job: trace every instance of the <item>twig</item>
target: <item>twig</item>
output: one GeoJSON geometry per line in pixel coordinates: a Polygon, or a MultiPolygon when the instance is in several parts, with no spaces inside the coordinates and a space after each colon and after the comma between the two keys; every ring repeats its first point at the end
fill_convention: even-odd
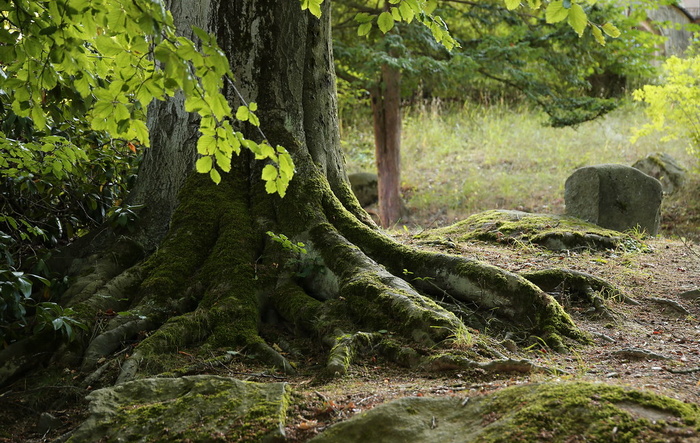
{"type": "Polygon", "coordinates": [[[683,369],[679,369],[663,368],[667,371],[671,373],[678,374],[688,374],[698,372],[700,372],[700,367],[696,367],[696,368],[683,369]]]}

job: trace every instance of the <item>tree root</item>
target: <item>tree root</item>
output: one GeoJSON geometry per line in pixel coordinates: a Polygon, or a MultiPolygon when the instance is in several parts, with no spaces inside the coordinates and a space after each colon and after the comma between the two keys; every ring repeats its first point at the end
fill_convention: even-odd
{"type": "Polygon", "coordinates": [[[345,312],[360,326],[372,330],[391,329],[410,337],[418,344],[431,346],[449,338],[466,344],[470,339],[464,324],[453,314],[441,308],[433,301],[421,295],[403,280],[386,271],[383,267],[370,259],[355,246],[343,238],[331,225],[321,224],[310,231],[315,248],[319,248],[325,263],[339,281],[339,291],[338,296],[342,298],[345,312]]]}
{"type": "MultiPolygon", "coordinates": [[[[541,337],[554,349],[562,350],[566,347],[561,338],[566,337],[580,343],[586,343],[591,340],[577,328],[569,316],[553,298],[520,276],[484,263],[462,257],[416,250],[397,243],[378,232],[354,221],[349,213],[336,206],[331,199],[327,204],[326,211],[336,214],[334,225],[347,240],[360,248],[362,252],[375,261],[384,264],[390,274],[410,276],[412,285],[437,300],[453,299],[474,307],[485,317],[495,317],[503,320],[500,324],[509,325],[515,330],[526,330],[529,334],[541,337]]],[[[462,318],[466,323],[470,319],[462,318]]]]}
{"type": "Polygon", "coordinates": [[[345,375],[357,352],[369,348],[381,338],[381,334],[377,333],[369,333],[359,332],[352,334],[345,334],[337,330],[333,346],[330,351],[325,369],[327,375],[332,376],[345,375]]]}
{"type": "Polygon", "coordinates": [[[568,302],[567,297],[575,297],[592,305],[592,311],[602,318],[615,319],[615,313],[606,305],[605,300],[618,300],[630,304],[640,304],[635,300],[629,297],[616,287],[605,280],[587,273],[565,269],[554,268],[543,270],[521,273],[522,276],[546,292],[551,294],[563,303],[568,302]]]}
{"type": "Polygon", "coordinates": [[[128,321],[101,334],[91,341],[85,352],[81,370],[85,371],[93,369],[103,357],[107,356],[121,347],[123,342],[130,338],[135,336],[140,332],[148,330],[155,326],[146,318],[137,318],[128,321]]]}
{"type": "Polygon", "coordinates": [[[525,373],[542,372],[550,374],[563,374],[564,372],[559,370],[535,364],[529,360],[525,359],[518,360],[512,359],[502,359],[492,360],[485,362],[477,362],[467,358],[458,355],[442,354],[431,359],[422,365],[422,369],[429,371],[437,371],[467,369],[478,369],[490,373],[506,373],[510,372],[525,373]]]}

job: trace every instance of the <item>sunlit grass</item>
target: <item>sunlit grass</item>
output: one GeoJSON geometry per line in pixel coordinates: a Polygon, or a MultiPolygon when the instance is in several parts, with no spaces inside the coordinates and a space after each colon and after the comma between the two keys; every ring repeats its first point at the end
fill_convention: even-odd
{"type": "MultiPolygon", "coordinates": [[[[442,225],[481,211],[498,208],[550,213],[564,213],[564,182],[576,168],[593,164],[612,163],[629,165],[651,153],[666,152],[690,169],[697,163],[687,154],[685,141],[661,141],[659,137],[648,136],[631,145],[630,137],[634,129],[641,126],[646,120],[639,105],[629,104],[603,118],[572,128],[553,128],[546,126],[546,116],[524,107],[519,108],[466,106],[461,108],[423,107],[404,110],[402,141],[402,187],[411,220],[420,225],[442,225]]],[[[375,171],[371,119],[367,115],[344,122],[343,139],[349,172],[375,171]]]]}

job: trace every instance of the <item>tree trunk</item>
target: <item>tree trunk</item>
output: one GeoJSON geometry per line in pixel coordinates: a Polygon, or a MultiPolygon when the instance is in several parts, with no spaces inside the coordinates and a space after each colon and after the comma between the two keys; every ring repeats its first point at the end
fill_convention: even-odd
{"type": "MultiPolygon", "coordinates": [[[[511,331],[560,349],[567,340],[587,341],[555,300],[521,277],[471,259],[417,251],[399,244],[381,234],[354,198],[347,182],[339,143],[328,2],[320,21],[300,9],[297,1],[249,0],[199,2],[188,0],[173,11],[178,21],[208,24],[232,63],[238,90],[247,100],[259,103],[261,126],[270,144],[286,146],[296,162],[296,174],[284,199],[266,194],[260,177],[263,164],[245,153],[235,160],[233,170],[216,186],[207,176],[190,172],[196,137],[190,129],[192,117],[165,103],[153,113],[154,146],[144,161],[137,194],[155,202],[142,232],[169,231],[163,240],[147,239],[145,246],[123,237],[101,253],[88,257],[63,300],[91,330],[74,342],[58,348],[44,336],[31,337],[0,352],[0,385],[7,384],[41,361],[80,370],[74,379],[79,385],[96,387],[152,374],[179,373],[181,352],[208,358],[240,350],[283,371],[292,372],[295,366],[259,333],[267,324],[322,343],[328,356],[325,368],[327,375],[344,374],[356,354],[370,344],[399,364],[429,368],[449,353],[449,364],[476,365],[475,360],[502,355],[494,348],[489,348],[473,328],[483,329],[484,322],[502,332],[511,331]],[[149,250],[149,242],[159,246],[143,261],[142,250],[149,250]],[[164,189],[149,197],[150,187],[162,184],[164,189]],[[271,239],[267,231],[288,237],[271,239]]],[[[386,70],[385,128],[398,123],[398,95],[394,95],[398,73],[386,70]]],[[[387,146],[397,146],[398,132],[387,131],[387,146]]],[[[256,128],[243,127],[248,137],[261,141],[256,128]]],[[[227,91],[234,108],[240,104],[237,93],[227,91]]],[[[286,355],[304,355],[305,349],[287,349],[286,355]]],[[[308,346],[308,341],[299,340],[296,346],[308,346]]],[[[278,344],[276,335],[264,337],[278,344]]]]}
{"type": "Polygon", "coordinates": [[[400,220],[402,213],[402,203],[400,193],[400,157],[401,135],[400,84],[400,78],[401,74],[398,68],[385,64],[381,68],[381,82],[370,90],[371,101],[372,105],[375,142],[375,155],[378,173],[378,191],[380,224],[384,227],[391,227],[400,220]]]}

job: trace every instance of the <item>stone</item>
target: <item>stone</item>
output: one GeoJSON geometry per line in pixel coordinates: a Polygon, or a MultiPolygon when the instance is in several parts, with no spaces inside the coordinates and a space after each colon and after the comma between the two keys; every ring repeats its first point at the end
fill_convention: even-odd
{"type": "Polygon", "coordinates": [[[614,164],[604,164],[579,168],[565,181],[565,193],[566,215],[579,218],[605,228],[620,231],[635,229],[645,230],[648,235],[657,235],[660,225],[660,210],[663,193],[661,183],[656,179],[635,168],[614,164]]]}
{"type": "Polygon", "coordinates": [[[409,442],[414,443],[465,442],[608,441],[614,441],[618,430],[622,430],[629,441],[671,441],[665,438],[675,435],[696,435],[694,427],[700,418],[700,414],[694,405],[685,405],[679,401],[647,392],[637,391],[601,383],[567,382],[550,382],[509,387],[488,395],[475,395],[471,397],[406,397],[383,404],[343,422],[333,425],[312,439],[310,443],[382,443],[409,442]],[[654,430],[650,430],[649,422],[660,423],[654,430]]]}
{"type": "Polygon", "coordinates": [[[37,425],[37,432],[43,435],[53,430],[60,428],[63,424],[61,420],[49,413],[43,411],[40,415],[37,425]]]}
{"type": "Polygon", "coordinates": [[[73,443],[102,441],[109,442],[200,441],[271,441],[284,439],[284,422],[290,394],[286,383],[260,383],[248,382],[226,377],[200,375],[175,378],[157,378],[141,379],[94,391],[88,395],[90,416],[71,436],[68,441],[73,443]]]}
{"type": "Polygon", "coordinates": [[[683,292],[679,296],[680,298],[693,302],[700,302],[700,288],[691,290],[683,292]]]}
{"type": "Polygon", "coordinates": [[[631,166],[655,178],[660,181],[664,194],[671,194],[683,186],[687,177],[687,171],[672,157],[665,153],[655,153],[637,161],[631,166]]]}
{"type": "Polygon", "coordinates": [[[348,178],[349,178],[352,190],[363,208],[378,202],[378,178],[377,174],[366,172],[349,174],[348,178]]]}

